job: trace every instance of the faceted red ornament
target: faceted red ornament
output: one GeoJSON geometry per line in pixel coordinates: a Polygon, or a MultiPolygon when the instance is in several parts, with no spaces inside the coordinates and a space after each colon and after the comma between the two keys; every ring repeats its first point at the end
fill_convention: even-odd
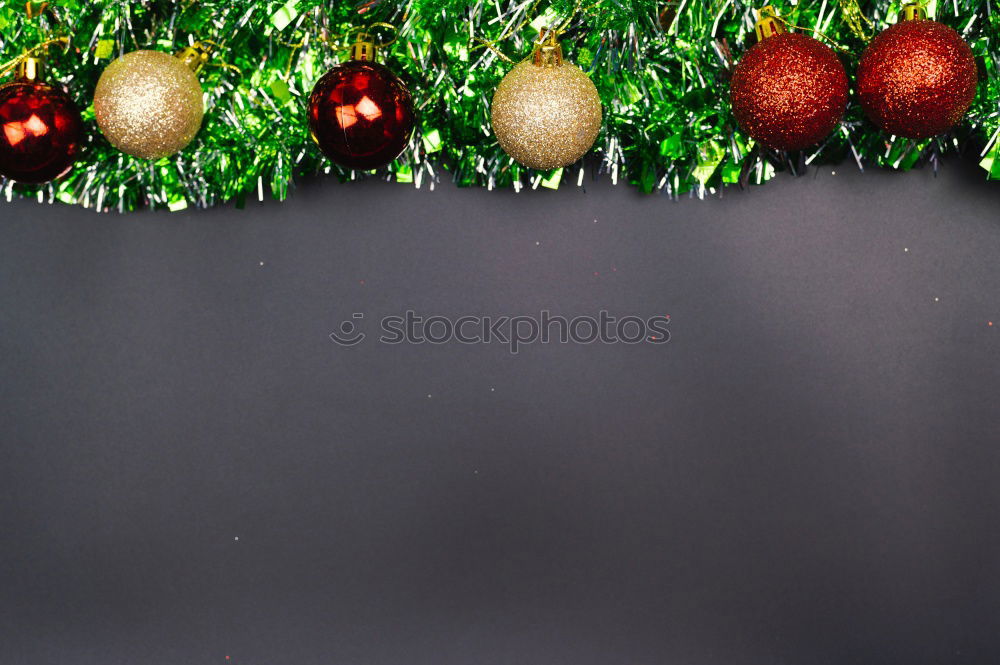
{"type": "Polygon", "coordinates": [[[817,144],[830,134],[843,116],[848,98],[848,82],[844,67],[832,49],[809,36],[797,33],[782,33],[763,39],[746,51],[735,69],[731,80],[730,96],[733,112],[740,127],[753,139],[775,150],[798,150],[817,144]]]}
{"type": "Polygon", "coordinates": [[[927,138],[946,132],[959,123],[975,97],[978,77],[974,57],[970,48],[952,28],[932,20],[914,19],[902,21],[888,28],[874,38],[863,54],[858,69],[858,93],[864,111],[873,123],[890,134],[916,139],[927,138]]]}
{"type": "Polygon", "coordinates": [[[35,184],[47,182],[65,174],[74,163],[80,144],[83,126],[78,108],[64,91],[38,82],[19,81],[0,86],[0,174],[22,183],[35,184]]]}
{"type": "Polygon", "coordinates": [[[309,102],[309,123],[312,134],[321,149],[332,161],[349,168],[368,170],[388,164],[400,154],[409,142],[414,123],[414,113],[411,95],[405,85],[387,68],[377,63],[352,60],[337,66],[323,76],[314,87],[309,102]]]}

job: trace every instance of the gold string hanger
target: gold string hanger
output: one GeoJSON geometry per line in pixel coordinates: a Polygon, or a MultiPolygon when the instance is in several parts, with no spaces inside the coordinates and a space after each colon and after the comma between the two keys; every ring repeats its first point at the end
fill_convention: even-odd
{"type": "MultiPolygon", "coordinates": [[[[526,12],[524,20],[516,26],[508,26],[496,40],[488,40],[480,38],[473,38],[480,44],[469,50],[482,47],[487,48],[503,61],[512,64],[516,62],[498,49],[497,44],[505,40],[514,34],[521,31],[536,19],[530,16],[537,8],[541,0],[536,0],[526,12]]],[[[571,13],[558,27],[552,28],[545,26],[540,29],[538,38],[535,40],[533,52],[521,61],[534,57],[539,50],[545,48],[552,50],[550,42],[555,42],[555,46],[558,46],[557,37],[564,33],[582,8],[582,0],[577,0],[571,13]]],[[[589,9],[599,5],[595,3],[586,8],[589,9]]],[[[559,58],[561,63],[561,52],[559,58]]]]}
{"type": "Polygon", "coordinates": [[[31,20],[39,17],[47,10],[49,2],[34,3],[30,0],[25,3],[25,12],[28,19],[31,20]],[[36,11],[35,4],[39,4],[39,5],[36,11]]]}
{"type": "Polygon", "coordinates": [[[42,28],[43,32],[47,33],[51,31],[52,26],[59,23],[60,21],[50,2],[39,2],[30,0],[25,3],[25,16],[29,21],[36,20],[47,19],[49,23],[43,23],[42,28]]]}
{"type": "Polygon", "coordinates": [[[0,77],[6,76],[11,71],[30,62],[39,60],[34,57],[35,54],[46,49],[50,46],[57,44],[68,45],[70,41],[68,37],[63,36],[44,41],[4,64],[0,64],[0,77]]]}
{"type": "Polygon", "coordinates": [[[870,38],[866,29],[872,26],[871,21],[863,14],[859,5],[858,0],[839,0],[839,5],[845,22],[852,33],[861,40],[868,41],[870,38]]]}
{"type": "Polygon", "coordinates": [[[384,22],[374,22],[365,26],[355,26],[346,31],[343,36],[343,42],[348,42],[354,35],[354,42],[340,48],[349,49],[349,57],[353,60],[366,61],[370,62],[374,61],[378,50],[394,44],[398,39],[398,30],[395,25],[384,22]],[[379,36],[377,28],[383,28],[390,31],[391,38],[382,37],[379,41],[375,41],[379,36]]]}
{"type": "Polygon", "coordinates": [[[772,5],[767,5],[758,10],[758,19],[755,25],[755,31],[758,41],[784,33],[790,28],[815,34],[830,42],[832,47],[845,52],[849,50],[818,29],[795,25],[779,15],[776,8],[772,5]]]}
{"type": "MultiPolygon", "coordinates": [[[[26,50],[20,56],[0,65],[0,77],[6,76],[13,70],[17,70],[17,79],[38,80],[40,77],[42,64],[41,59],[35,56],[55,44],[69,45],[70,40],[66,35],[45,40],[31,48],[26,50]]],[[[25,3],[25,14],[28,20],[35,20],[41,18],[48,10],[48,2],[37,3],[29,1],[25,3]]]]}
{"type": "MultiPolygon", "coordinates": [[[[69,47],[69,37],[62,36],[46,40],[26,50],[22,54],[0,66],[0,77],[6,76],[13,70],[17,69],[17,78],[35,81],[41,78],[42,60],[35,56],[55,44],[61,44],[69,47]]],[[[31,1],[24,3],[24,13],[30,22],[41,18],[47,11],[50,15],[49,2],[36,3],[31,1]]]]}

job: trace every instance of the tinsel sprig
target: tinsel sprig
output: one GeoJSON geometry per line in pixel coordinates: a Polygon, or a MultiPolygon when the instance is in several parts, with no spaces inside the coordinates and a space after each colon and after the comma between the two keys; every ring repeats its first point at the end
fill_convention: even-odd
{"type": "MultiPolygon", "coordinates": [[[[65,0],[49,3],[41,16],[28,16],[23,2],[0,2],[0,62],[6,62],[45,40],[65,35],[68,47],[49,49],[47,80],[65,86],[83,111],[88,135],[81,160],[69,175],[45,187],[2,183],[7,196],[21,195],[101,209],[131,210],[143,206],[175,210],[268,194],[284,200],[297,178],[323,172],[347,180],[371,175],[343,170],[325,160],[310,137],[305,117],[306,100],[314,83],[344,55],[337,42],[353,28],[383,21],[398,26],[398,42],[382,53],[382,61],[401,76],[413,93],[419,119],[409,147],[390,167],[374,175],[422,187],[449,176],[460,185],[525,188],[583,182],[582,164],[552,173],[533,172],[516,164],[500,149],[490,130],[489,106],[495,86],[511,66],[481,42],[494,43],[516,61],[527,54],[542,29],[566,23],[562,41],[566,57],[591,74],[605,106],[605,123],[589,164],[615,181],[624,180],[645,192],[705,196],[730,183],[762,183],[779,171],[848,160],[859,164],[902,169],[937,160],[941,154],[976,149],[989,176],[1000,179],[999,0],[929,0],[928,15],[955,28],[971,46],[980,65],[979,92],[962,125],[951,134],[922,142],[887,136],[871,125],[852,101],[839,129],[820,145],[801,154],[777,154],[760,148],[738,130],[728,105],[728,82],[734,63],[753,42],[753,24],[762,3],[745,0],[525,0],[362,0],[216,0],[198,1],[65,0]],[[99,76],[113,58],[140,47],[173,52],[200,39],[217,42],[216,65],[201,72],[207,114],[195,143],[174,156],[151,163],[121,154],[106,142],[93,121],[92,94],[99,76]]],[[[841,5],[835,0],[776,0],[770,3],[794,26],[823,35],[843,48],[845,67],[852,73],[866,44],[861,18],[869,37],[895,22],[902,4],[899,0],[873,0],[841,5]]]]}

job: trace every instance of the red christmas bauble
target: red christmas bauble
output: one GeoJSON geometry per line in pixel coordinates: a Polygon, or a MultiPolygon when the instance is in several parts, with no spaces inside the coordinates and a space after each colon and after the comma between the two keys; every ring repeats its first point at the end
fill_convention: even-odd
{"type": "Polygon", "coordinates": [[[931,20],[915,19],[902,21],[888,28],[874,38],[862,56],[857,75],[859,98],[864,111],[874,124],[892,134],[914,139],[927,138],[943,133],[958,124],[975,97],[978,77],[974,57],[970,48],[952,28],[931,20]]]}
{"type": "Polygon", "coordinates": [[[50,181],[66,173],[73,165],[80,146],[83,124],[77,107],[64,91],[39,82],[29,81],[16,81],[0,87],[0,174],[22,183],[37,184],[50,181]]]}
{"type": "Polygon", "coordinates": [[[314,138],[325,155],[338,164],[354,169],[369,170],[388,164],[400,154],[409,142],[414,123],[414,111],[411,95],[402,81],[384,66],[371,62],[352,60],[333,68],[318,81],[311,94],[309,105],[309,125],[314,138]]]}
{"type": "Polygon", "coordinates": [[[820,142],[834,130],[845,111],[848,95],[848,80],[843,66],[832,49],[812,38],[798,33],[782,33],[763,39],[746,51],[734,71],[730,86],[730,98],[734,115],[741,129],[757,141],[775,150],[794,150],[806,148],[820,142]]]}

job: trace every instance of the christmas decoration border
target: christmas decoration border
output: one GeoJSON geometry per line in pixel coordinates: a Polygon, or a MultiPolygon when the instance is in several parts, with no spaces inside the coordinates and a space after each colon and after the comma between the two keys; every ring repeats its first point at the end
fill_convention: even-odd
{"type": "MultiPolygon", "coordinates": [[[[515,61],[529,55],[532,43],[546,26],[566,24],[562,42],[567,57],[591,75],[604,103],[605,121],[592,153],[600,172],[650,193],[705,197],[730,184],[761,184],[780,171],[801,172],[811,164],[843,162],[905,170],[927,162],[935,166],[942,154],[978,150],[988,177],[1000,179],[999,0],[930,0],[924,4],[929,16],[956,29],[972,48],[981,72],[977,96],[961,125],[948,135],[917,141],[884,135],[869,123],[853,97],[839,127],[826,141],[807,151],[779,154],[756,145],[737,128],[728,105],[728,78],[737,59],[754,41],[754,22],[762,3],[743,0],[512,0],[461,2],[453,0],[273,1],[65,0],[43,4],[29,17],[22,2],[0,2],[0,60],[6,61],[56,35],[69,37],[69,47],[49,49],[46,80],[66,87],[82,110],[87,133],[79,162],[68,175],[43,187],[1,182],[7,200],[17,195],[119,212],[145,207],[179,210],[269,195],[284,200],[298,177],[327,172],[345,181],[369,176],[328,163],[310,137],[304,111],[312,84],[344,54],[336,49],[342,36],[361,26],[384,21],[398,28],[398,41],[382,54],[382,62],[403,77],[414,97],[419,118],[409,146],[393,164],[373,175],[422,187],[449,176],[461,186],[548,188],[584,181],[583,163],[548,173],[525,169],[505,155],[490,132],[489,103],[496,85],[510,67],[500,53],[515,61]],[[203,127],[193,143],[178,155],[152,162],[125,156],[107,143],[94,123],[92,96],[99,75],[114,57],[141,48],[174,52],[199,40],[212,40],[221,46],[202,74],[206,111],[203,127]]],[[[897,20],[903,3],[893,0],[842,2],[836,0],[777,0],[771,3],[794,28],[836,44],[851,78],[867,39],[897,20]],[[857,21],[857,9],[871,24],[857,21]]]]}

